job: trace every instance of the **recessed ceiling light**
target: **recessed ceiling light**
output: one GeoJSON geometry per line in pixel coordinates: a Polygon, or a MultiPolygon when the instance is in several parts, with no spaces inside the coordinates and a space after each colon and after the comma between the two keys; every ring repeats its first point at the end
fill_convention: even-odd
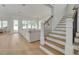
{"type": "Polygon", "coordinates": [[[27,4],[23,4],[21,5],[25,7],[26,5],[27,4]]]}
{"type": "Polygon", "coordinates": [[[5,7],[5,4],[2,4],[2,7],[5,7]]]}

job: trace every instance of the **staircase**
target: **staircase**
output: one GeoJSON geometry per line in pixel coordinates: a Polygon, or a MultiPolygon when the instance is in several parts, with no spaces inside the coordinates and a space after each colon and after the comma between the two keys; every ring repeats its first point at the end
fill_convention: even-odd
{"type": "Polygon", "coordinates": [[[74,54],[79,55],[79,32],[77,32],[76,35],[74,45],[74,54]]]}
{"type": "Polygon", "coordinates": [[[63,18],[63,20],[61,20],[54,31],[50,32],[49,32],[47,36],[45,36],[45,45],[41,45],[40,47],[42,51],[43,51],[49,55],[64,55],[65,50],[65,46],[66,34],[66,22],[63,18]]]}

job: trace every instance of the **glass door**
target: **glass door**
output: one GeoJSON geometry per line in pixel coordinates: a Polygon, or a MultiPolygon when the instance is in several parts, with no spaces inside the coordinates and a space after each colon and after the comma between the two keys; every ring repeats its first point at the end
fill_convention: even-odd
{"type": "Polygon", "coordinates": [[[18,20],[13,20],[13,28],[14,32],[18,32],[18,20]]]}

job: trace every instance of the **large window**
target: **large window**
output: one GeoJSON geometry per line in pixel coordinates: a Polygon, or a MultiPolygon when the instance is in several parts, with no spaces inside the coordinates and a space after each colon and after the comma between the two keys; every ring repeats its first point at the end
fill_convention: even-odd
{"type": "Polygon", "coordinates": [[[31,22],[32,21],[28,20],[28,28],[31,29],[31,22]]]}
{"type": "Polygon", "coordinates": [[[39,21],[39,29],[41,29],[41,21],[39,21]]]}
{"type": "Polygon", "coordinates": [[[2,26],[3,28],[8,26],[8,22],[6,21],[2,21],[2,26]]]}
{"type": "Polygon", "coordinates": [[[37,29],[38,28],[37,21],[32,21],[31,24],[33,29],[37,29]]]}
{"type": "Polygon", "coordinates": [[[41,27],[41,21],[29,20],[23,20],[22,23],[23,27],[21,28],[26,29],[40,29],[41,27]]]}
{"type": "Polygon", "coordinates": [[[27,21],[25,20],[22,21],[23,29],[26,29],[27,27],[27,21]]]}

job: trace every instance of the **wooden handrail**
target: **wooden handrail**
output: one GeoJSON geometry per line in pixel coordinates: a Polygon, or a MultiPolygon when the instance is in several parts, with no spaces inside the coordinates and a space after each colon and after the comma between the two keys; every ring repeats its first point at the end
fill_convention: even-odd
{"type": "Polygon", "coordinates": [[[47,21],[45,21],[44,25],[50,21],[53,16],[52,16],[50,17],[49,18],[47,21]]]}

